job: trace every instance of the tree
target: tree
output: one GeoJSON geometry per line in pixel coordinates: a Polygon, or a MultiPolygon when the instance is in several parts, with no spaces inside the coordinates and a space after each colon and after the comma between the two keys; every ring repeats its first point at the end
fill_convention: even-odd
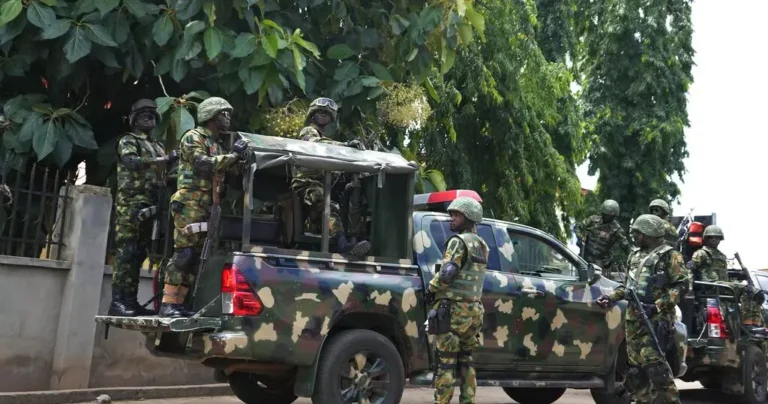
{"type": "Polygon", "coordinates": [[[691,73],[694,52],[691,45],[692,30],[690,0],[617,1],[601,0],[581,4],[584,15],[581,30],[584,40],[584,52],[581,56],[581,68],[584,74],[584,100],[588,135],[593,143],[589,155],[591,176],[599,169],[598,192],[601,198],[612,198],[619,202],[622,210],[621,217],[625,224],[633,217],[647,212],[648,202],[657,198],[672,200],[681,192],[671,177],[676,174],[681,180],[685,170],[683,161],[688,155],[683,129],[688,125],[686,93],[693,79],[691,73]]]}

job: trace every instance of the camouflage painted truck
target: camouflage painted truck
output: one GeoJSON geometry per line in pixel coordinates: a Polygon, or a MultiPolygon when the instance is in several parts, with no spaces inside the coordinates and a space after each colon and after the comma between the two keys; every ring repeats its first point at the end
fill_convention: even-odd
{"type": "MultiPolygon", "coordinates": [[[[434,274],[450,232],[446,205],[460,194],[480,198],[473,191],[453,191],[413,196],[417,165],[395,154],[239,133],[250,141],[251,164],[243,176],[243,217],[224,218],[215,237],[220,248],[205,262],[195,300],[188,302],[198,313],[189,318],[126,317],[96,317],[96,321],[107,326],[140,331],[146,335],[147,347],[154,355],[196,360],[213,369],[217,380],[229,382],[234,393],[245,403],[291,404],[298,397],[311,397],[316,404],[356,403],[398,403],[406,383],[425,386],[432,384],[433,357],[423,325],[426,319],[425,288],[434,274]],[[373,245],[371,256],[362,259],[333,253],[327,231],[320,235],[305,233],[301,227],[306,213],[288,187],[294,166],[325,170],[325,218],[333,207],[330,196],[336,188],[330,173],[358,173],[365,192],[366,237],[373,245]],[[253,199],[269,202],[293,214],[291,220],[280,220],[278,214],[259,215],[253,199]]],[[[486,218],[477,229],[491,249],[484,288],[485,321],[475,358],[479,385],[501,387],[514,400],[523,404],[549,404],[561,397],[567,388],[590,389],[597,403],[629,402],[622,385],[626,364],[623,323],[626,301],[605,312],[593,301],[618,286],[550,235],[530,227],[486,218]]]]}

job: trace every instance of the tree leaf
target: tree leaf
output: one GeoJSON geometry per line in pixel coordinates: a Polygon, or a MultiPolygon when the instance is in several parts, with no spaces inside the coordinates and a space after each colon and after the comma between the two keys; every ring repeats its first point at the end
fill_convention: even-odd
{"type": "Polygon", "coordinates": [[[247,56],[253,53],[256,48],[255,43],[256,36],[250,33],[240,33],[235,40],[235,45],[233,50],[230,55],[235,58],[242,58],[247,56]]]}
{"type": "Polygon", "coordinates": [[[75,145],[88,149],[98,149],[99,147],[94,138],[93,130],[89,125],[80,123],[74,119],[68,119],[64,124],[63,129],[67,136],[75,145]]]}
{"type": "Polygon", "coordinates": [[[21,144],[27,144],[31,145],[33,139],[35,134],[44,130],[43,126],[43,115],[35,113],[33,113],[25,120],[19,131],[18,142],[21,144]]]}
{"type": "Polygon", "coordinates": [[[57,0],[41,0],[41,2],[51,7],[55,7],[57,4],[57,0]]]}
{"type": "Polygon", "coordinates": [[[447,190],[447,184],[444,177],[440,171],[434,170],[427,170],[424,174],[427,180],[432,183],[432,184],[438,192],[441,192],[447,190]]]}
{"type": "Polygon", "coordinates": [[[174,126],[176,130],[176,139],[180,140],[184,133],[189,130],[194,128],[195,122],[193,117],[183,106],[179,106],[173,111],[171,119],[174,126]]]}
{"type": "Polygon", "coordinates": [[[188,61],[196,57],[203,49],[203,44],[198,40],[192,43],[185,54],[181,56],[184,60],[188,61]]]}
{"type": "Polygon", "coordinates": [[[459,35],[463,44],[468,44],[472,41],[473,35],[472,28],[470,24],[466,23],[460,23],[458,29],[459,35]]]}
{"type": "Polygon", "coordinates": [[[282,27],[275,22],[271,20],[267,19],[263,19],[262,22],[263,25],[270,27],[280,32],[280,34],[284,35],[285,33],[282,27]]]}
{"type": "Polygon", "coordinates": [[[74,63],[88,54],[91,50],[92,44],[91,40],[87,38],[83,28],[77,27],[70,32],[64,47],[64,53],[66,58],[69,63],[74,63]]]}
{"type": "Polygon", "coordinates": [[[58,38],[68,32],[71,24],[71,20],[65,20],[61,19],[57,20],[43,30],[40,37],[45,40],[58,38]]]}
{"type": "Polygon", "coordinates": [[[206,28],[204,35],[204,42],[208,59],[211,60],[215,58],[221,52],[223,39],[222,35],[219,30],[213,27],[206,28]]]}
{"type": "Polygon", "coordinates": [[[158,113],[162,115],[167,111],[170,107],[174,103],[175,99],[174,97],[160,97],[155,99],[155,101],[158,107],[158,113]]]}
{"type": "Polygon", "coordinates": [[[176,14],[177,18],[181,20],[187,20],[195,16],[202,8],[203,0],[192,0],[190,1],[184,1],[181,6],[177,9],[176,14]]]}
{"type": "Polygon", "coordinates": [[[295,45],[291,45],[291,48],[293,56],[295,72],[301,72],[304,68],[306,66],[306,62],[304,58],[301,54],[297,46],[295,45]]]}
{"type": "Polygon", "coordinates": [[[264,49],[269,56],[273,59],[277,59],[278,45],[279,47],[278,41],[278,37],[273,34],[268,34],[263,37],[261,42],[263,45],[264,49]]]}
{"type": "Polygon", "coordinates": [[[91,53],[100,61],[106,66],[114,68],[120,68],[121,66],[117,61],[114,53],[109,49],[105,48],[101,46],[96,46],[92,48],[91,53]]]}
{"type": "Polygon", "coordinates": [[[74,7],[74,12],[73,17],[77,15],[82,15],[90,13],[96,9],[96,4],[97,0],[76,0],[74,7]]]}
{"type": "Polygon", "coordinates": [[[338,44],[330,47],[326,54],[329,59],[343,60],[350,57],[355,55],[355,53],[348,45],[344,44],[338,44]]]}
{"type": "Polygon", "coordinates": [[[150,5],[144,3],[140,0],[123,0],[123,4],[128,11],[130,13],[136,17],[141,18],[149,14],[151,14],[157,9],[150,5]]]}
{"type": "Polygon", "coordinates": [[[372,100],[378,97],[382,94],[384,93],[384,89],[381,87],[377,87],[372,89],[368,92],[367,100],[372,100]]]}
{"type": "Polygon", "coordinates": [[[204,3],[203,8],[204,13],[208,16],[208,18],[209,26],[213,27],[215,25],[216,17],[216,7],[213,1],[209,0],[204,3]]]}
{"type": "Polygon", "coordinates": [[[21,12],[23,8],[22,0],[7,0],[0,8],[0,27],[15,19],[21,12]]]}
{"type": "MultiPolygon", "coordinates": [[[[174,30],[173,22],[169,14],[165,14],[165,15],[161,17],[153,24],[152,33],[155,42],[160,46],[165,46],[173,34],[174,30]]],[[[186,34],[186,28],[185,31],[186,34]]]]}
{"type": "Polygon", "coordinates": [[[184,29],[183,35],[184,39],[190,38],[191,39],[192,37],[205,29],[205,23],[202,21],[192,21],[187,23],[184,29]]]}
{"type": "Polygon", "coordinates": [[[62,137],[60,124],[56,119],[51,119],[44,123],[42,130],[39,131],[34,134],[33,143],[33,148],[39,160],[45,159],[55,148],[59,138],[62,137]]]}
{"type": "Polygon", "coordinates": [[[362,92],[364,88],[361,83],[360,80],[355,80],[346,88],[344,93],[345,97],[350,97],[358,94],[362,92]]]}
{"type": "Polygon", "coordinates": [[[360,70],[359,66],[355,63],[351,61],[346,61],[341,64],[334,72],[334,79],[337,81],[344,81],[353,79],[359,76],[360,70]]]}
{"type": "Polygon", "coordinates": [[[73,147],[73,143],[67,137],[63,136],[58,139],[58,140],[53,153],[54,160],[59,167],[63,167],[67,163],[71,157],[73,147]]]}
{"type": "Polygon", "coordinates": [[[297,29],[294,33],[291,38],[293,42],[297,43],[298,45],[311,52],[315,57],[319,57],[320,55],[319,49],[317,47],[314,43],[309,42],[305,40],[301,37],[301,30],[297,29]]]}
{"type": "Polygon", "coordinates": [[[302,92],[306,93],[306,78],[302,70],[298,70],[295,72],[295,76],[298,86],[301,88],[302,92]]]}
{"type": "Polygon", "coordinates": [[[9,41],[15,38],[23,31],[27,23],[27,19],[19,18],[12,21],[0,27],[0,45],[4,44],[9,41]]]}
{"type": "Polygon", "coordinates": [[[96,6],[103,17],[108,13],[119,6],[120,0],[99,0],[96,4],[96,6]]]}
{"type": "Polygon", "coordinates": [[[380,64],[376,63],[370,62],[371,70],[372,68],[374,75],[382,81],[388,81],[392,82],[394,80],[387,68],[380,64]]]}
{"type": "Polygon", "coordinates": [[[107,22],[106,26],[110,28],[110,31],[114,40],[119,44],[123,43],[127,40],[130,30],[130,24],[128,19],[123,16],[121,18],[120,13],[111,13],[107,18],[107,22]]]}
{"type": "Polygon", "coordinates": [[[425,85],[427,89],[429,94],[433,99],[434,101],[439,102],[440,98],[437,93],[430,79],[428,77],[425,81],[425,85]]]}
{"type": "Polygon", "coordinates": [[[361,84],[366,87],[378,87],[381,82],[381,80],[376,77],[370,76],[363,76],[361,79],[361,84]]]}
{"type": "Polygon", "coordinates": [[[27,20],[34,25],[42,29],[45,29],[56,21],[56,16],[53,10],[49,7],[41,4],[37,1],[33,1],[29,3],[27,10],[27,20]]]}
{"type": "Polygon", "coordinates": [[[111,36],[108,32],[103,26],[95,24],[87,24],[85,30],[88,37],[91,41],[104,46],[112,47],[116,47],[117,43],[113,40],[111,36]]]}
{"type": "Polygon", "coordinates": [[[178,59],[173,62],[173,66],[171,70],[171,76],[176,82],[180,82],[186,75],[188,71],[188,67],[186,62],[178,59]]]}
{"type": "Polygon", "coordinates": [[[466,18],[478,32],[483,39],[484,37],[485,25],[485,21],[483,15],[479,13],[474,10],[471,4],[468,3],[466,11],[466,18]]]}
{"type": "Polygon", "coordinates": [[[206,91],[199,90],[197,91],[193,91],[189,93],[184,96],[185,99],[195,99],[204,100],[211,97],[211,94],[206,91]]]}
{"type": "Polygon", "coordinates": [[[262,68],[247,68],[239,70],[238,75],[243,83],[246,93],[250,95],[259,90],[263,84],[266,73],[266,69],[262,68]]]}
{"type": "Polygon", "coordinates": [[[444,45],[443,51],[440,70],[441,74],[446,74],[453,66],[455,61],[456,51],[444,45]]]}
{"type": "Polygon", "coordinates": [[[395,35],[401,35],[409,27],[410,23],[408,20],[399,15],[395,14],[390,18],[390,23],[392,30],[395,35]]]}

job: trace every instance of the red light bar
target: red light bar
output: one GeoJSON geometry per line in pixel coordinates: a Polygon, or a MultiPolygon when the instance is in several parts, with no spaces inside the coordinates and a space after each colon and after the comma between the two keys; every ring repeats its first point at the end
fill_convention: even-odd
{"type": "Polygon", "coordinates": [[[428,204],[451,202],[459,197],[469,197],[481,203],[482,199],[477,192],[470,190],[450,190],[448,191],[436,192],[432,193],[418,194],[414,196],[414,205],[419,206],[424,206],[428,204]]]}

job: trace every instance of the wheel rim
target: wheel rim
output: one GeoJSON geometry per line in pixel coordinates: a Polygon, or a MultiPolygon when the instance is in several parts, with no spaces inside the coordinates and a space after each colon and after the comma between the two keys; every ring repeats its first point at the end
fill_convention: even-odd
{"type": "Polygon", "coordinates": [[[388,389],[391,382],[391,378],[389,372],[389,367],[384,360],[376,355],[366,351],[361,351],[356,353],[341,367],[339,375],[340,379],[339,387],[343,404],[379,404],[383,403],[388,394],[388,389]]]}
{"type": "Polygon", "coordinates": [[[758,363],[754,363],[752,371],[752,389],[756,397],[760,401],[764,401],[766,394],[766,377],[765,373],[761,367],[758,363]]]}

